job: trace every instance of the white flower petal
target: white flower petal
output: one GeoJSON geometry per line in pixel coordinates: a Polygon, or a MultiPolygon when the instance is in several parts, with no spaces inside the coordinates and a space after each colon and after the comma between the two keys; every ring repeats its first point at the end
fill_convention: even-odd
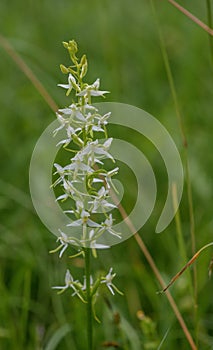
{"type": "Polygon", "coordinates": [[[67,84],[57,84],[57,86],[67,89],[68,89],[71,87],[67,84]]]}

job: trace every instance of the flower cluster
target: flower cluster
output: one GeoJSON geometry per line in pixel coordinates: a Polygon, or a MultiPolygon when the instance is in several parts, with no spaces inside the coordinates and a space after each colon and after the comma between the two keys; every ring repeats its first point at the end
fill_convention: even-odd
{"type": "Polygon", "coordinates": [[[70,160],[70,163],[63,167],[55,162],[54,166],[58,177],[52,186],[60,185],[64,193],[57,197],[57,201],[65,201],[70,198],[74,201],[73,209],[65,212],[68,214],[72,214],[74,217],[68,226],[73,227],[82,227],[82,233],[80,237],[67,237],[66,233],[60,232],[59,240],[62,248],[60,255],[61,256],[70,243],[92,248],[105,248],[105,245],[97,243],[98,238],[107,233],[120,238],[120,233],[113,231],[113,219],[112,214],[107,214],[110,210],[116,207],[112,202],[110,196],[110,192],[112,185],[112,177],[119,171],[117,166],[108,171],[104,169],[104,159],[110,159],[114,163],[115,161],[109,151],[113,138],[108,138],[106,126],[111,113],[101,115],[96,107],[93,106],[91,99],[94,96],[104,96],[108,91],[100,91],[100,80],[98,79],[91,85],[83,82],[83,78],[87,71],[87,60],[84,54],[79,62],[76,55],[77,51],[77,45],[73,40],[68,43],[64,43],[64,47],[68,50],[73,64],[70,68],[61,65],[62,72],[68,74],[68,84],[57,84],[61,87],[67,90],[67,95],[73,92],[77,101],[69,106],[58,111],[56,115],[60,125],[54,132],[55,135],[63,129],[66,131],[66,138],[59,141],[58,146],[62,146],[66,149],[73,152],[73,156],[70,160]],[[98,223],[91,218],[98,213],[103,213],[105,218],[98,223]],[[103,133],[104,135],[101,140],[94,137],[94,133],[103,133]],[[76,145],[77,149],[71,150],[72,145],[76,145]]]}
{"type": "MultiPolygon", "coordinates": [[[[121,234],[113,229],[113,217],[110,211],[117,207],[111,200],[110,192],[113,187],[112,177],[118,173],[119,168],[114,166],[115,161],[110,152],[110,147],[112,143],[113,139],[108,137],[107,126],[111,113],[101,115],[96,107],[92,103],[92,97],[103,97],[109,92],[100,90],[100,79],[98,79],[92,84],[85,83],[83,79],[87,72],[88,66],[87,59],[84,54],[80,60],[76,55],[78,50],[76,42],[74,40],[62,43],[68,51],[72,62],[70,67],[60,66],[62,73],[67,74],[68,78],[67,84],[57,84],[61,87],[66,90],[66,96],[73,95],[72,103],[67,107],[59,110],[56,114],[59,124],[58,128],[54,131],[54,136],[62,131],[66,136],[59,141],[57,146],[62,147],[71,153],[70,163],[64,166],[57,163],[54,164],[56,179],[52,187],[60,186],[62,193],[56,198],[57,202],[71,200],[71,209],[64,211],[70,218],[67,228],[79,228],[81,233],[77,237],[63,232],[59,228],[59,236],[57,240],[60,244],[53,252],[59,251],[59,257],[61,258],[66,249],[71,245],[77,246],[78,252],[75,256],[80,255],[84,256],[85,249],[91,248],[94,256],[97,256],[96,249],[109,248],[98,240],[105,234],[114,236],[120,240],[121,234]],[[110,160],[112,165],[110,170],[105,169],[105,160],[110,160]]],[[[65,278],[65,285],[61,287],[54,287],[62,292],[69,288],[73,290],[73,295],[76,295],[84,301],[86,292],[85,278],[83,284],[73,278],[68,269],[65,278]]],[[[99,285],[105,284],[113,295],[115,291],[120,292],[114,285],[112,281],[115,276],[112,272],[112,267],[107,275],[98,279],[93,285],[92,276],[90,282],[91,295],[96,293],[99,285]]]]}
{"type": "MultiPolygon", "coordinates": [[[[72,296],[76,295],[84,302],[86,302],[86,297],[85,293],[86,289],[86,278],[84,275],[84,279],[83,283],[79,282],[78,280],[74,280],[74,279],[69,270],[67,269],[65,276],[65,285],[63,286],[55,286],[51,288],[59,290],[60,294],[64,292],[66,290],[70,288],[73,290],[72,296]]],[[[95,284],[94,284],[92,276],[90,276],[90,282],[91,296],[95,295],[100,284],[105,284],[109,290],[114,296],[115,292],[114,291],[122,295],[124,294],[116,287],[112,281],[116,275],[116,273],[112,273],[113,269],[111,267],[110,269],[106,276],[101,277],[96,280],[95,284]]]]}

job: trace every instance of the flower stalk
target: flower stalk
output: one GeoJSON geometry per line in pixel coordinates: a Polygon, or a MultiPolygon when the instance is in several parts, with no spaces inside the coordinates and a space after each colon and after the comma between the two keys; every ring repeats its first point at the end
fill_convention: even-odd
{"type": "Polygon", "coordinates": [[[90,254],[90,250],[89,248],[85,248],[84,253],[85,251],[85,270],[86,286],[86,290],[87,310],[87,333],[88,345],[88,349],[93,349],[93,322],[92,303],[91,289],[90,282],[91,271],[90,254]]]}

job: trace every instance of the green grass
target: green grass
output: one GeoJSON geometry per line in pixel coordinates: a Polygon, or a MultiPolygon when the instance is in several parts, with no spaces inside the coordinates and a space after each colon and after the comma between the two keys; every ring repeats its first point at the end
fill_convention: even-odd
{"type": "MultiPolygon", "coordinates": [[[[168,79],[159,39],[159,27],[164,39],[163,48],[167,53],[178,105],[188,142],[187,157],[191,182],[196,245],[197,249],[211,241],[213,236],[212,205],[213,148],[212,132],[213,128],[212,109],[212,73],[211,52],[208,34],[165,1],[155,2],[158,26],[149,1],[135,0],[131,4],[128,0],[54,1],[29,1],[27,5],[24,1],[11,0],[1,2],[0,9],[1,16],[0,33],[5,36],[38,78],[58,105],[63,106],[68,103],[63,91],[55,86],[64,79],[59,70],[59,63],[67,63],[61,41],[74,38],[79,44],[80,52],[87,54],[90,68],[88,75],[91,82],[100,76],[102,89],[112,91],[106,101],[116,101],[135,105],[151,113],[165,125],[177,144],[185,165],[186,159],[175,105],[168,79]]],[[[86,330],[84,306],[67,293],[58,297],[51,286],[62,283],[67,265],[71,267],[73,274],[80,278],[83,272],[82,261],[78,259],[71,260],[65,257],[60,260],[47,252],[55,247],[55,237],[43,226],[32,207],[28,183],[28,171],[32,152],[37,139],[45,128],[55,117],[50,108],[36,89],[2,48],[0,48],[0,103],[1,107],[0,148],[1,169],[0,184],[0,350],[22,350],[85,349],[86,330]]],[[[102,349],[101,344],[108,341],[115,341],[122,345],[122,349],[157,349],[162,339],[161,349],[191,349],[165,295],[155,294],[161,288],[144,256],[135,240],[131,239],[99,254],[99,259],[93,262],[93,269],[107,270],[112,265],[117,273],[117,285],[125,293],[124,297],[100,295],[96,311],[103,324],[95,324],[94,335],[97,349],[102,349]],[[142,309],[148,319],[141,320],[136,315],[142,309]]],[[[157,151],[145,140],[138,139],[136,134],[131,141],[142,148],[153,166],[158,183],[158,199],[153,214],[140,233],[165,281],[169,282],[170,278],[185,264],[185,254],[189,259],[192,255],[190,230],[191,226],[186,182],[178,218],[182,232],[178,231],[174,220],[162,234],[155,234],[154,229],[164,203],[167,178],[163,163],[157,151]]],[[[210,248],[197,259],[197,316],[195,320],[193,293],[189,287],[194,274],[184,274],[171,288],[171,292],[186,323],[199,349],[211,349],[213,345],[213,312],[212,281],[208,277],[208,266],[213,252],[210,248]]],[[[198,0],[189,2],[179,2],[206,23],[211,20],[205,4],[198,0]]],[[[132,205],[131,190],[126,174],[126,205],[132,205]]],[[[123,138],[131,137],[128,132],[124,131],[123,138]]]]}

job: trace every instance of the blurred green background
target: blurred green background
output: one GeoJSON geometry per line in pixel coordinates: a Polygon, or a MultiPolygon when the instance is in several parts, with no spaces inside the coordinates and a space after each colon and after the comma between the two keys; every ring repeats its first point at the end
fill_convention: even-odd
{"type": "MultiPolygon", "coordinates": [[[[60,107],[66,106],[69,102],[57,84],[65,81],[58,64],[69,64],[68,57],[60,42],[74,39],[78,42],[80,54],[86,53],[89,61],[89,72],[86,78],[92,83],[97,77],[101,77],[101,89],[111,91],[106,100],[131,104],[141,108],[153,115],[167,128],[177,144],[186,170],[186,158],[175,108],[165,68],[159,37],[159,28],[163,36],[164,46],[168,55],[188,143],[187,157],[191,181],[194,212],[196,245],[198,249],[213,239],[212,203],[213,147],[212,89],[213,67],[208,34],[169,4],[166,0],[154,2],[158,25],[149,0],[89,0],[44,0],[32,1],[2,0],[0,4],[0,32],[21,56],[60,107]]],[[[59,297],[50,287],[63,284],[65,269],[69,266],[75,276],[81,278],[84,269],[80,259],[70,260],[65,254],[59,262],[58,255],[51,255],[47,252],[56,246],[55,238],[42,224],[34,211],[29,193],[28,174],[31,155],[38,137],[56,116],[38,92],[1,45],[0,50],[0,106],[0,157],[1,161],[0,192],[0,350],[85,349],[85,308],[80,302],[70,296],[69,292],[59,297]]],[[[120,344],[120,349],[157,349],[163,337],[162,349],[191,349],[165,295],[155,294],[161,288],[135,240],[131,239],[99,254],[99,259],[93,262],[94,270],[114,268],[117,273],[116,285],[125,293],[124,297],[101,294],[97,306],[97,313],[103,324],[95,324],[95,335],[96,349],[102,349],[105,342],[113,340],[120,344]],[[138,310],[143,310],[147,318],[142,317],[138,310]]],[[[114,129],[110,133],[129,140],[143,150],[152,164],[158,183],[158,198],[151,218],[139,232],[166,282],[174,275],[192,255],[191,244],[189,206],[186,181],[179,213],[182,227],[184,250],[180,247],[175,219],[162,234],[155,234],[155,226],[164,204],[167,186],[167,176],[163,162],[159,154],[148,141],[126,131],[114,129]]],[[[208,266],[213,252],[210,248],[204,252],[197,262],[197,306],[194,307],[193,292],[190,288],[192,276],[186,273],[171,287],[171,291],[194,339],[198,341],[198,349],[213,349],[213,312],[212,281],[208,277],[208,266]]],[[[178,1],[207,24],[207,5],[212,1],[178,1]]],[[[125,205],[127,209],[132,203],[131,175],[127,172],[125,182],[125,205]]]]}

